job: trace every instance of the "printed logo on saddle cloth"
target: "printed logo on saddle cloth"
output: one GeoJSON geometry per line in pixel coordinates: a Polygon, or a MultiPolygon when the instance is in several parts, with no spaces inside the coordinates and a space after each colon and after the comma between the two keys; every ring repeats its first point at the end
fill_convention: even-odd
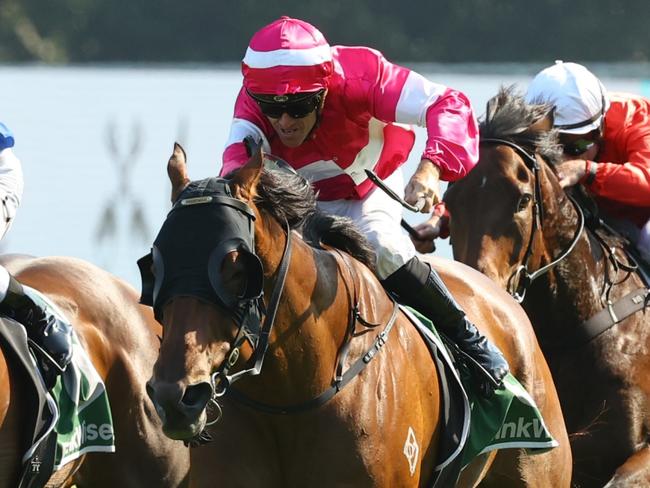
{"type": "Polygon", "coordinates": [[[57,470],[66,464],[89,452],[115,452],[115,442],[112,418],[105,386],[75,334],[73,334],[73,360],[52,390],[52,395],[58,407],[59,417],[56,424],[57,442],[54,469],[57,470]]]}
{"type": "Polygon", "coordinates": [[[516,448],[525,448],[532,454],[545,452],[550,449],[559,445],[549,432],[535,403],[528,393],[512,374],[508,374],[504,379],[505,388],[497,391],[489,400],[479,396],[470,396],[471,414],[471,424],[470,433],[463,452],[463,466],[467,465],[473,459],[480,454],[497,449],[516,448]]]}

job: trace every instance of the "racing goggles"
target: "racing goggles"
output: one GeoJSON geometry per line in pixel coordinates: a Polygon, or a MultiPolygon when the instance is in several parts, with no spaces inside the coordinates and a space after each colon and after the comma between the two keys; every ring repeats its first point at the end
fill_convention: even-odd
{"type": "Polygon", "coordinates": [[[579,139],[574,141],[563,146],[563,152],[568,155],[573,156],[578,156],[584,153],[594,146],[596,142],[592,140],[584,139],[579,139]]]}
{"type": "Polygon", "coordinates": [[[321,102],[324,90],[313,93],[301,93],[293,95],[263,95],[248,93],[257,103],[262,113],[269,118],[277,119],[281,118],[282,114],[286,113],[291,117],[295,119],[304,118],[318,108],[321,102]]]}

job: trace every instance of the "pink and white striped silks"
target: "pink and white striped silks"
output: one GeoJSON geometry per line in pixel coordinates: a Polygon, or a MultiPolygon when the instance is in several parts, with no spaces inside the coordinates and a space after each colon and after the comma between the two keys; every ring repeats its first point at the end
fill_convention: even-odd
{"type": "MultiPolygon", "coordinates": [[[[263,142],[264,150],[284,159],[315,185],[321,200],[362,199],[373,186],[367,178],[364,169],[373,169],[383,179],[406,161],[414,143],[415,135],[410,124],[426,127],[428,136],[422,157],[430,160],[440,167],[442,179],[452,181],[461,178],[476,164],[478,157],[478,128],[469,100],[463,93],[432,82],[415,72],[387,61],[378,51],[363,47],[332,46],[330,51],[333,70],[327,81],[328,91],[318,127],[303,144],[295,148],[286,147],[280,141],[269,122],[243,88],[237,97],[231,129],[224,153],[221,174],[225,174],[247,162],[243,138],[250,135],[263,142]]],[[[249,66],[286,66],[280,63],[304,63],[309,70],[315,59],[327,60],[327,52],[318,47],[301,55],[281,49],[247,54],[249,66]]]]}

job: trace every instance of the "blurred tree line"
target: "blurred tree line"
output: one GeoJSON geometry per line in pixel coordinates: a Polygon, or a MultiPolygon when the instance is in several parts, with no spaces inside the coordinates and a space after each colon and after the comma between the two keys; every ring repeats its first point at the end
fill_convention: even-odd
{"type": "Polygon", "coordinates": [[[650,61],[650,31],[647,26],[650,15],[650,2],[646,0],[425,0],[414,1],[384,0],[270,0],[0,0],[0,62],[38,61],[49,63],[120,62],[237,62],[242,58],[249,38],[259,28],[283,14],[301,18],[318,26],[332,44],[366,45],[381,49],[389,59],[418,62],[546,62],[558,58],[586,61],[650,61]]]}

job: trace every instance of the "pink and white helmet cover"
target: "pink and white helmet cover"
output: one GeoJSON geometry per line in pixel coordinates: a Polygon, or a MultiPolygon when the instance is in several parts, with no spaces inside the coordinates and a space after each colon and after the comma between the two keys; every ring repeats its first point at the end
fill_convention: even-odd
{"type": "Polygon", "coordinates": [[[256,32],[250,42],[242,63],[242,73],[244,77],[244,86],[250,93],[284,95],[302,92],[314,92],[327,88],[332,71],[332,56],[330,46],[320,31],[307,22],[284,16],[256,32]]]}

